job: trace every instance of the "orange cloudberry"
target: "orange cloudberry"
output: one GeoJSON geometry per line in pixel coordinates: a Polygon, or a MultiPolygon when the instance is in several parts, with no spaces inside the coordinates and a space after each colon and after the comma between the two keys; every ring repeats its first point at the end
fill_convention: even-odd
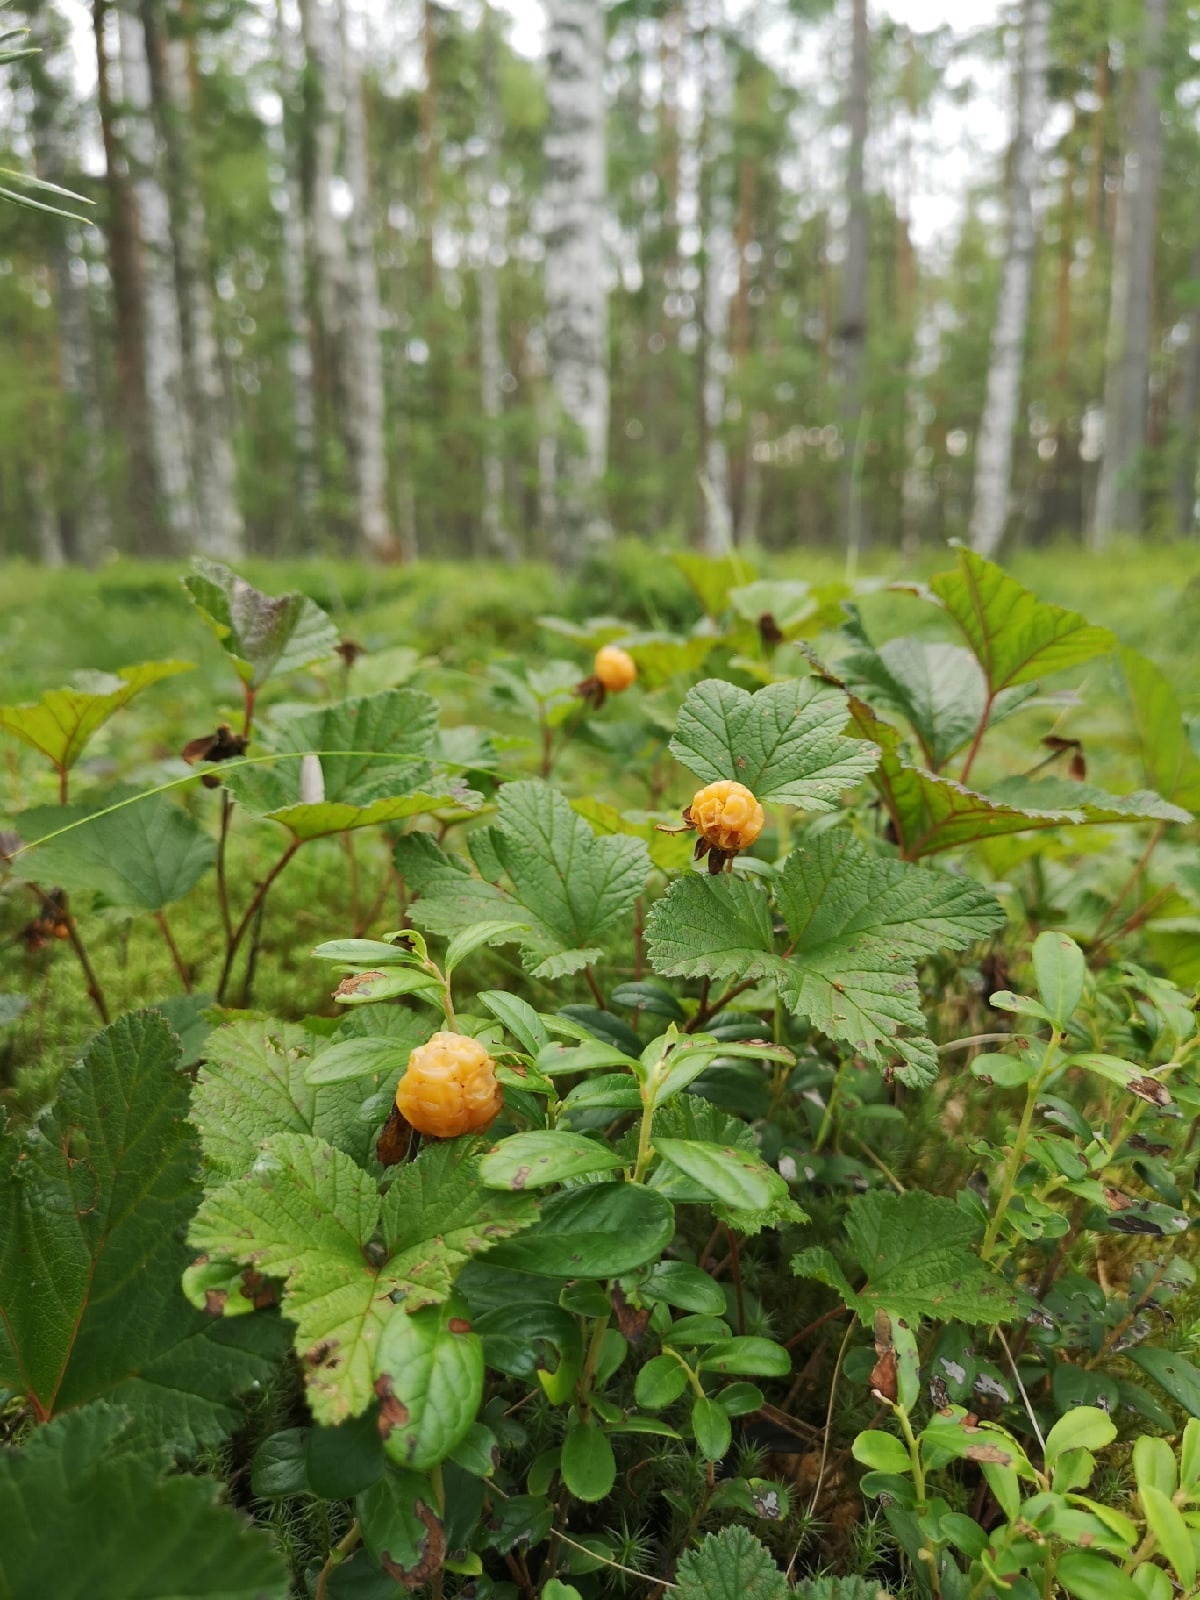
{"type": "Polygon", "coordinates": [[[624,650],[614,645],[605,645],[596,652],[593,667],[594,676],[607,693],[618,693],[630,687],[637,677],[637,669],[633,658],[624,650]]]}
{"type": "Polygon", "coordinates": [[[502,1109],[503,1098],[492,1058],[480,1041],[445,1030],[434,1034],[427,1043],[414,1049],[396,1090],[396,1107],[418,1133],[438,1138],[450,1138],[487,1129],[502,1109]]]}
{"type": "Polygon", "coordinates": [[[695,852],[697,861],[708,855],[710,873],[718,873],[740,851],[750,847],[758,838],[765,823],[761,804],[746,786],[733,780],[720,780],[706,786],[697,792],[683,814],[684,823],[696,829],[699,835],[695,852]]]}

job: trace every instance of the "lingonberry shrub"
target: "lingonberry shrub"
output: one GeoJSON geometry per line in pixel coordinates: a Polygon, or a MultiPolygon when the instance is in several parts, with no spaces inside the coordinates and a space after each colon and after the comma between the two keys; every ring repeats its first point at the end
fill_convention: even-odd
{"type": "Polygon", "coordinates": [[[546,622],[590,667],[600,692],[581,693],[579,658],[495,661],[444,708],[418,683],[397,685],[303,596],[266,596],[215,563],[198,563],[188,588],[233,668],[241,716],[205,705],[189,725],[132,735],[129,706],[185,664],[153,663],[0,711],[16,774],[39,801],[3,835],[7,890],[67,936],[26,943],[30,995],[80,969],[78,996],[107,1023],[46,1110],[14,1098],[0,1186],[0,1590],[121,1593],[126,1573],[188,1573],[189,1594],[364,1595],[417,1589],[476,1600],[588,1600],[673,1584],[682,1598],[828,1593],[815,1573],[958,1598],[1139,1595],[1163,1600],[1196,1584],[1200,1370],[1193,1361],[1192,1125],[1200,1109],[1187,840],[1200,772],[1170,683],[1140,656],[1115,658],[1143,768],[1083,781],[1073,698],[1045,710],[1041,681],[1091,692],[1116,641],[966,551],[922,595],[937,629],[875,646],[845,594],[757,578],[738,563],[682,563],[708,614],[692,633],[635,633],[612,619],[546,622]],[[152,747],[187,750],[147,791],[105,791],[83,751],[119,715],[131,773],[145,777],[152,747]]]}

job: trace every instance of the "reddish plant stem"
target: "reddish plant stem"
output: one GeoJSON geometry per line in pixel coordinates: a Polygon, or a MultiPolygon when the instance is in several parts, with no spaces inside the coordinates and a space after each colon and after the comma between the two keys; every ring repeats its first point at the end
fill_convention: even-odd
{"type": "Polygon", "coordinates": [[[217,895],[224,933],[227,957],[233,937],[233,926],[229,900],[226,861],[228,836],[234,803],[228,792],[222,789],[221,794],[222,809],[217,849],[216,865],[217,895]]]}
{"type": "Polygon", "coordinates": [[[164,912],[160,910],[154,913],[154,917],[159,927],[172,958],[178,975],[187,993],[191,993],[193,987],[190,974],[176,943],[164,912]]]}
{"type": "Polygon", "coordinates": [[[740,1262],[740,1252],[737,1236],[727,1224],[724,1229],[729,1249],[729,1261],[735,1292],[739,1335],[744,1335],[746,1323],[743,1285],[740,1262]]]}
{"type": "Polygon", "coordinates": [[[833,1307],[829,1310],[797,1332],[784,1342],[784,1348],[789,1350],[793,1349],[826,1324],[847,1313],[847,1307],[839,1305],[833,1307]]]}
{"type": "Polygon", "coordinates": [[[109,1009],[101,985],[89,958],[74,918],[68,911],[66,918],[69,938],[85,977],[89,997],[94,1004],[103,1023],[107,1026],[111,1020],[109,1009]]]}
{"type": "Polygon", "coordinates": [[[590,965],[584,968],[585,976],[595,998],[598,1008],[606,1011],[608,1008],[594,972],[590,965]]]}
{"type": "Polygon", "coordinates": [[[64,765],[58,768],[59,784],[59,803],[63,805],[68,804],[69,784],[69,769],[64,765]]]}
{"type": "Polygon", "coordinates": [[[227,950],[216,994],[217,1003],[223,1003],[236,954],[255,914],[263,903],[273,884],[292,859],[300,847],[302,841],[294,838],[257,889],[235,930],[227,950]]]}
{"type": "Polygon", "coordinates": [[[710,1003],[706,994],[702,994],[700,1006],[696,1014],[684,1027],[682,1031],[686,1033],[699,1032],[711,1018],[719,1013],[737,997],[756,986],[759,980],[753,977],[734,985],[723,993],[715,1002],[710,1003]]]}
{"type": "Polygon", "coordinates": [[[983,711],[960,775],[959,782],[965,785],[967,781],[989,723],[995,697],[993,692],[989,690],[983,711]]]}

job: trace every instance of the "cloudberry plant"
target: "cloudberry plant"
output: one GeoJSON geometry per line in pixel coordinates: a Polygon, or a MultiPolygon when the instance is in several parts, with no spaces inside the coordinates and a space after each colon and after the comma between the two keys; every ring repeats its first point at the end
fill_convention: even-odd
{"type": "Polygon", "coordinates": [[[503,1097],[492,1059],[481,1042],[463,1035],[446,1031],[435,1033],[427,1043],[414,1049],[396,1091],[395,1103],[400,1112],[418,1133],[445,1140],[487,1129],[502,1108],[503,1097]]]}

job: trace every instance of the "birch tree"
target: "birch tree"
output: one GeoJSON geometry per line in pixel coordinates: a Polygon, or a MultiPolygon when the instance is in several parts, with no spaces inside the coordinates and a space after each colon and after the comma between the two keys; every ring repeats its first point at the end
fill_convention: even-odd
{"type": "Polygon", "coordinates": [[[379,559],[398,555],[388,507],[385,432],[385,400],[381,340],[381,317],[370,193],[367,135],[361,57],[348,29],[348,4],[340,0],[346,180],[352,207],[347,226],[351,293],[346,332],[350,382],[348,386],[349,415],[361,553],[379,559]]]}
{"type": "Polygon", "coordinates": [[[840,523],[843,542],[849,551],[856,551],[861,541],[861,511],[858,470],[863,422],[863,397],[867,323],[868,248],[868,205],[865,181],[865,152],[869,128],[870,38],[866,0],[851,0],[851,58],[845,117],[848,139],[845,193],[847,217],[840,314],[837,333],[840,372],[842,454],[840,523]]]}
{"type": "MultiPolygon", "coordinates": [[[[105,486],[105,431],[97,375],[88,265],[83,239],[56,221],[46,233],[59,339],[59,370],[66,434],[74,446],[59,471],[55,497],[70,537],[66,541],[74,558],[94,566],[112,541],[112,524],[105,486]]],[[[58,186],[71,187],[80,166],[77,128],[73,126],[59,18],[42,4],[28,9],[31,40],[41,54],[32,58],[35,100],[31,127],[37,176],[58,186]]],[[[64,555],[61,533],[56,542],[42,548],[59,565],[64,555]]]]}
{"type": "Polygon", "coordinates": [[[703,496],[702,547],[717,555],[729,549],[732,543],[728,453],[721,431],[725,415],[731,292],[737,281],[733,230],[732,163],[733,72],[726,40],[723,0],[706,0],[700,36],[702,107],[700,139],[700,212],[702,243],[701,337],[698,348],[700,372],[701,465],[703,496]]]}
{"type": "Polygon", "coordinates": [[[141,297],[143,384],[146,400],[147,433],[161,518],[173,549],[183,552],[196,548],[197,527],[190,482],[190,425],[186,403],[181,311],[177,289],[169,200],[163,181],[165,161],[155,117],[147,38],[138,0],[119,0],[120,61],[125,155],[129,165],[135,220],[141,297]]]}
{"type": "Polygon", "coordinates": [[[1167,0],[1143,0],[1139,59],[1136,71],[1132,136],[1125,153],[1114,240],[1104,400],[1104,447],[1093,510],[1091,545],[1103,549],[1118,531],[1137,535],[1142,529],[1141,456],[1146,444],[1153,286],[1162,144],[1160,99],[1167,0]]]}
{"type": "Polygon", "coordinates": [[[1010,151],[1004,267],[991,349],[986,400],[976,449],[974,497],[969,536],[973,549],[992,556],[1001,544],[1009,517],[1014,435],[1017,426],[1035,247],[1033,193],[1036,180],[1036,140],[1045,116],[1048,0],[1022,0],[1013,137],[1010,151]]]}
{"type": "Polygon", "coordinates": [[[143,0],[146,38],[154,47],[150,64],[161,71],[161,92],[156,96],[161,136],[171,181],[170,202],[183,357],[183,394],[189,417],[190,477],[195,513],[195,550],[224,560],[236,559],[244,549],[244,526],[238,502],[230,402],[216,333],[211,259],[206,212],[198,176],[193,138],[192,47],[180,0],[143,0]]]}
{"type": "Polygon", "coordinates": [[[306,265],[309,257],[296,126],[298,118],[298,91],[304,66],[297,39],[289,22],[284,0],[275,0],[274,31],[281,115],[267,127],[268,145],[282,175],[275,192],[275,204],[280,219],[281,279],[287,330],[287,359],[292,401],[293,445],[298,469],[296,507],[301,546],[310,547],[316,522],[319,485],[317,421],[311,321],[308,308],[306,265]]]}
{"type": "Polygon", "coordinates": [[[548,119],[544,151],[546,333],[551,376],[562,425],[555,431],[547,492],[554,506],[553,536],[559,559],[578,560],[587,544],[602,540],[610,533],[600,496],[606,466],[609,416],[607,292],[603,243],[606,179],[604,72],[605,18],[601,0],[550,0],[548,9],[547,70],[548,119]]]}
{"type": "Polygon", "coordinates": [[[517,546],[506,524],[504,500],[504,464],[500,439],[503,362],[501,350],[498,266],[504,252],[504,208],[499,202],[501,125],[496,72],[495,22],[488,0],[484,0],[481,23],[482,67],[480,134],[483,142],[481,219],[483,238],[478,277],[480,329],[480,391],[483,436],[481,521],[484,547],[488,553],[510,561],[517,558],[517,546]]]}

